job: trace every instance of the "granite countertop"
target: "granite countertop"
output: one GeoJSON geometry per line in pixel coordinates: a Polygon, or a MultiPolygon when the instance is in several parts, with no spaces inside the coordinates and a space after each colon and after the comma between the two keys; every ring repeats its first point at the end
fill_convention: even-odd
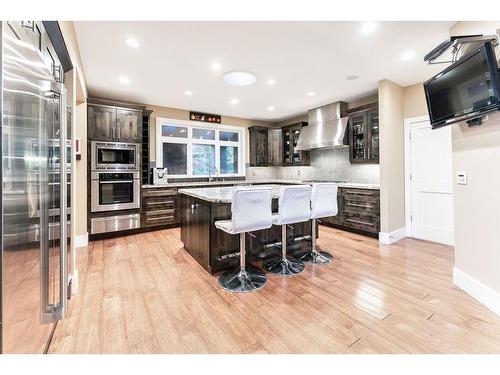
{"type": "MultiPolygon", "coordinates": [[[[191,196],[200,199],[214,203],[232,203],[232,192],[239,187],[208,187],[206,188],[195,188],[179,189],[179,193],[191,196]]],[[[274,184],[267,185],[262,185],[258,187],[267,187],[272,189],[273,198],[279,198],[280,192],[282,185],[274,184]]]]}
{"type": "MultiPolygon", "coordinates": [[[[235,180],[231,181],[193,182],[182,182],[170,183],[166,185],[142,185],[142,189],[163,187],[167,188],[172,187],[203,187],[213,185],[215,186],[220,185],[231,185],[272,184],[270,185],[279,184],[307,184],[312,182],[310,181],[275,179],[261,180],[255,179],[257,180],[235,180]]],[[[338,182],[339,187],[350,188],[370,189],[377,190],[381,187],[379,184],[358,183],[352,182],[338,182]]]]}

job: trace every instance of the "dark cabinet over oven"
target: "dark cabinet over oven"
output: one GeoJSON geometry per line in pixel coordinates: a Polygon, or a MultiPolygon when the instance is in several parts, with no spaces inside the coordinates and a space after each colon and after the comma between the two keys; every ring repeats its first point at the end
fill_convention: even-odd
{"type": "Polygon", "coordinates": [[[136,143],[140,143],[142,139],[142,116],[144,108],[139,106],[134,106],[123,103],[114,102],[98,99],[89,99],[88,104],[87,116],[88,130],[88,140],[110,141],[136,143]]]}

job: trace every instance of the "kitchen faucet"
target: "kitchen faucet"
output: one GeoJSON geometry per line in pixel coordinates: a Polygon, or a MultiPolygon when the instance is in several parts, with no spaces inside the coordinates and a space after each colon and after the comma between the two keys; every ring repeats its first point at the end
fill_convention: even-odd
{"type": "MultiPolygon", "coordinates": [[[[212,170],[217,176],[218,171],[216,167],[209,167],[209,180],[207,181],[211,182],[215,180],[214,179],[212,176],[212,170]]],[[[215,179],[216,181],[216,178],[215,179]]]]}

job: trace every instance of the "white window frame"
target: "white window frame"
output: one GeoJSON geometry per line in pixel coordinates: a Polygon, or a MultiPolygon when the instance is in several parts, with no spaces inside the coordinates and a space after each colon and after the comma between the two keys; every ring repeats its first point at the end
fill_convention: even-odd
{"type": "Polygon", "coordinates": [[[193,144],[204,144],[215,145],[215,165],[218,171],[217,176],[226,177],[240,177],[245,176],[245,161],[246,129],[242,127],[218,124],[209,124],[197,121],[191,121],[167,118],[156,118],[156,166],[160,168],[163,167],[163,142],[185,144],[187,145],[187,174],[168,174],[168,177],[177,178],[198,178],[209,177],[209,175],[193,175],[193,144]],[[238,169],[237,173],[229,174],[224,174],[220,173],[220,146],[229,146],[238,147],[238,169]],[[187,127],[187,138],[173,137],[166,137],[162,136],[162,125],[169,125],[187,127]],[[215,140],[193,139],[192,136],[193,128],[211,130],[215,132],[215,140]],[[229,131],[238,133],[239,142],[223,141],[219,140],[219,131],[229,131]]]}

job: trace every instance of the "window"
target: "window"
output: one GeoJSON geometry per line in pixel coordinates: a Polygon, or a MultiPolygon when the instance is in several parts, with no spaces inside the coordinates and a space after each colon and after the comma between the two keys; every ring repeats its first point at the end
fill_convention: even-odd
{"type": "Polygon", "coordinates": [[[244,129],[225,125],[205,124],[198,122],[157,118],[156,129],[156,166],[167,168],[168,175],[172,177],[206,177],[210,175],[230,176],[244,176],[244,154],[245,134],[244,129]]]}

